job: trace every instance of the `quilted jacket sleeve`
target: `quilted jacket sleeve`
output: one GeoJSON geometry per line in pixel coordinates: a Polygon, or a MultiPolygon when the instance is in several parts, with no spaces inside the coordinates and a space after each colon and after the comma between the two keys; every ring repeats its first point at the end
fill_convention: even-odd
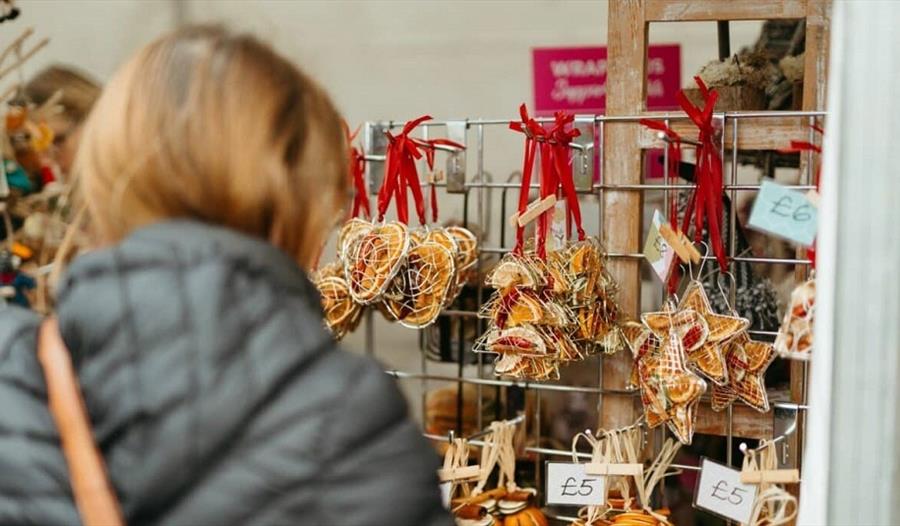
{"type": "Polygon", "coordinates": [[[42,372],[36,358],[36,336],[39,320],[33,313],[14,307],[0,308],[0,525],[59,525],[78,524],[79,520],[69,488],[67,470],[59,446],[59,439],[46,403],[46,390],[42,372]]]}
{"type": "Polygon", "coordinates": [[[439,460],[435,451],[422,436],[421,432],[408,416],[405,402],[395,383],[373,362],[367,359],[354,358],[361,361],[344,400],[334,408],[333,417],[323,434],[328,458],[324,464],[323,482],[334,491],[324,491],[319,504],[324,523],[346,525],[380,525],[397,524],[424,525],[453,524],[449,514],[441,505],[436,472],[439,460]]]}

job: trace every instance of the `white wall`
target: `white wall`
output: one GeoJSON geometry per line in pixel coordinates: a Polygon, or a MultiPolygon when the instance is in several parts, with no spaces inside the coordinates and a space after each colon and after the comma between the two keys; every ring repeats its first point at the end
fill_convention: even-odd
{"type": "MultiPolygon", "coordinates": [[[[289,1],[267,0],[243,1],[195,0],[188,3],[189,21],[221,21],[237,28],[255,31],[292,57],[328,87],[351,122],[375,119],[403,119],[429,113],[439,118],[512,116],[520,102],[531,102],[531,47],[562,45],[604,45],[606,40],[607,3],[602,1],[552,0],[500,1],[289,1]]],[[[701,65],[717,56],[715,23],[651,25],[651,38],[653,42],[680,43],[683,49],[683,79],[686,84],[701,65]]],[[[754,41],[758,35],[759,23],[733,23],[732,34],[733,50],[754,41]]]]}
{"type": "MultiPolygon", "coordinates": [[[[512,115],[519,102],[532,100],[530,49],[537,46],[605,44],[607,7],[606,1],[563,0],[415,1],[223,0],[20,0],[22,15],[16,22],[3,24],[2,43],[25,27],[35,27],[38,35],[51,37],[51,45],[28,66],[30,71],[49,62],[71,62],[105,80],[118,64],[139,47],[175,24],[180,9],[187,22],[221,22],[238,29],[253,31],[291,57],[326,85],[351,122],[373,119],[401,119],[429,112],[439,118],[512,115]]],[[[651,41],[682,44],[683,80],[686,85],[694,71],[716,55],[716,34],[713,22],[651,25],[651,41]]],[[[733,50],[754,41],[758,33],[759,23],[732,23],[733,50]]]]}
{"type": "MultiPolygon", "coordinates": [[[[22,13],[17,20],[0,24],[0,45],[5,45],[28,27],[35,28],[35,35],[29,38],[29,42],[48,36],[51,42],[25,68],[26,76],[51,63],[67,63],[75,65],[102,80],[107,79],[121,62],[141,46],[173,26],[173,5],[170,0],[154,1],[128,0],[19,0],[18,5],[22,13]]],[[[25,49],[29,49],[32,45],[26,44],[25,49]]]]}

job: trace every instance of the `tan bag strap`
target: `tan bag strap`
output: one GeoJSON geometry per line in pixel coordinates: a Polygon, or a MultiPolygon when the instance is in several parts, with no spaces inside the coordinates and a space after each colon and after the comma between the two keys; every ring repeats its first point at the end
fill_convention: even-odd
{"type": "Polygon", "coordinates": [[[120,526],[124,524],[118,502],[107,475],[103,459],[94,441],[90,424],[81,392],[72,364],[70,354],[60,335],[57,320],[49,317],[41,325],[38,337],[37,355],[44,372],[47,388],[49,408],[60,436],[62,450],[68,467],[70,482],[79,514],[85,526],[120,526]]]}

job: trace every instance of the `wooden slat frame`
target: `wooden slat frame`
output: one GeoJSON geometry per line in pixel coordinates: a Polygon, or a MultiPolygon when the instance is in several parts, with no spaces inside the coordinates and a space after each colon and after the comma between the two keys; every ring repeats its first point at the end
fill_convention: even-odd
{"type": "MultiPolygon", "coordinates": [[[[738,148],[744,150],[769,150],[783,148],[787,146],[791,140],[805,139],[808,134],[808,117],[767,117],[763,118],[742,118],[738,130],[738,148]]],[[[640,136],[638,144],[642,149],[659,148],[665,147],[665,143],[657,137],[657,132],[648,128],[640,127],[640,136]]],[[[671,120],[671,128],[686,138],[696,138],[696,127],[688,120],[671,120]]],[[[732,147],[733,121],[727,121],[723,135],[726,149],[732,147]]],[[[660,113],[646,112],[648,118],[660,119],[660,113]]]]}
{"type": "Polygon", "coordinates": [[[645,0],[643,14],[645,22],[674,22],[697,21],[789,19],[801,19],[807,16],[807,0],[758,0],[754,1],[738,0],[645,0]]]}
{"type": "MultiPolygon", "coordinates": [[[[645,114],[652,118],[660,115],[645,111],[646,89],[646,64],[649,22],[790,19],[807,19],[804,87],[802,108],[807,111],[824,109],[830,0],[609,0],[608,65],[606,112],[608,116],[645,114]]],[[[634,123],[607,122],[604,137],[604,183],[613,184],[641,184],[643,149],[663,146],[654,133],[634,123]]],[[[639,251],[643,202],[639,191],[607,189],[601,196],[605,241],[609,251],[631,253],[639,251]]],[[[792,139],[809,137],[807,118],[785,117],[774,119],[742,120],[738,130],[739,149],[756,150],[782,148],[792,139]]],[[[637,315],[640,305],[640,260],[619,260],[610,262],[610,267],[620,286],[620,301],[625,313],[637,315]]],[[[752,438],[772,437],[772,416],[734,407],[732,435],[752,438]]],[[[625,425],[633,421],[637,409],[623,400],[609,399],[602,404],[601,427],[625,425]]],[[[627,356],[619,355],[604,360],[603,387],[619,388],[628,376],[630,361],[627,356]]],[[[698,432],[727,435],[727,422],[724,414],[714,414],[704,405],[698,416],[698,432]]],[[[802,365],[791,367],[791,400],[800,402],[804,388],[802,365]]],[[[674,129],[688,138],[694,138],[695,129],[688,121],[671,120],[674,129]]],[[[727,122],[724,134],[726,146],[731,143],[731,127],[727,122]]]]}

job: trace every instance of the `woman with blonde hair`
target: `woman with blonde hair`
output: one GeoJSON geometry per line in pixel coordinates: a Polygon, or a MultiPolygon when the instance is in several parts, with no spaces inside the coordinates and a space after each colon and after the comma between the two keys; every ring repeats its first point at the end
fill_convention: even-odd
{"type": "Polygon", "coordinates": [[[196,525],[226,524],[415,525],[450,523],[438,499],[435,455],[410,419],[398,389],[373,361],[338,350],[322,324],[318,297],[305,272],[347,201],[345,142],[340,120],[326,92],[292,64],[253,38],[207,27],[193,27],[163,37],[144,48],[118,71],[102,94],[84,128],[75,167],[76,200],[84,209],[80,226],[92,246],[69,265],[58,286],[56,314],[58,329],[28,311],[10,308],[0,313],[0,525],[59,524],[103,523],[85,514],[96,508],[84,494],[101,495],[105,472],[110,500],[124,522],[196,525]],[[62,348],[66,346],[83,399],[87,436],[98,462],[72,431],[79,419],[60,418],[73,398],[63,396],[49,348],[62,348]]]}

